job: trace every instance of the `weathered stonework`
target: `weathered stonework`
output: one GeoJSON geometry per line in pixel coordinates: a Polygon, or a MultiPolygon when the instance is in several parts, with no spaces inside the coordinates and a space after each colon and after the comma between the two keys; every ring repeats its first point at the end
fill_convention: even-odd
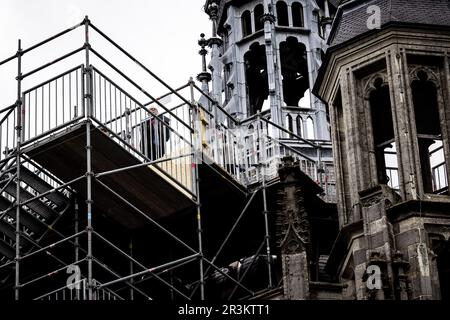
{"type": "Polygon", "coordinates": [[[309,273],[310,235],[310,228],[307,214],[303,206],[303,199],[304,193],[299,181],[299,176],[301,173],[298,163],[294,162],[292,157],[282,159],[284,160],[279,170],[280,182],[282,187],[279,192],[280,202],[280,210],[277,214],[277,231],[278,245],[281,251],[283,275],[284,291],[285,297],[290,300],[309,299],[309,285],[310,277],[309,273]]]}
{"type": "Polygon", "coordinates": [[[376,3],[381,4],[382,28],[374,32],[365,27],[365,8],[377,1],[353,1],[340,6],[329,41],[331,45],[314,91],[328,103],[332,129],[333,151],[336,170],[338,205],[341,233],[330,257],[328,267],[339,275],[340,281],[348,285],[343,294],[345,299],[433,299],[448,298],[448,292],[443,286],[448,287],[448,252],[445,244],[450,224],[450,195],[448,190],[450,154],[450,71],[450,21],[446,21],[435,9],[449,10],[445,1],[408,1],[384,0],[376,3]],[[369,265],[378,265],[381,271],[382,289],[368,290],[366,269],[369,265]],[[445,182],[439,183],[433,155],[438,151],[445,182]],[[414,18],[422,10],[430,10],[427,15],[414,18]],[[356,244],[354,237],[359,231],[362,236],[356,244]],[[415,21],[428,24],[429,28],[418,26],[415,21]],[[432,144],[442,145],[433,151],[432,144]]]}

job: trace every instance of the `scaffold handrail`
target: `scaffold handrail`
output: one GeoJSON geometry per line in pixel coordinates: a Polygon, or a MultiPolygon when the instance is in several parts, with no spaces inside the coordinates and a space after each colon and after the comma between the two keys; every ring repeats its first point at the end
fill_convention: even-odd
{"type": "Polygon", "coordinates": [[[24,93],[22,94],[26,94],[50,83],[76,70],[81,69],[85,66],[82,64],[81,64],[74,67],[55,76],[32,87],[22,92],[24,93]]]}
{"type": "Polygon", "coordinates": [[[154,98],[145,90],[123,72],[111,63],[98,52],[94,49],[90,47],[90,51],[96,55],[101,60],[115,71],[130,83],[137,89],[151,99],[157,104],[165,110],[181,123],[188,129],[192,131],[194,130],[186,123],[176,115],[169,110],[162,104],[154,98]]]}
{"type": "Polygon", "coordinates": [[[84,20],[79,23],[75,24],[75,25],[64,30],[48,38],[33,45],[28,48],[24,49],[22,49],[22,55],[39,47],[60,37],[70,32],[75,30],[80,27],[84,25],[84,20]]]}
{"type": "MultiPolygon", "coordinates": [[[[99,74],[100,75],[118,89],[125,95],[134,102],[137,106],[136,108],[128,110],[131,114],[138,111],[139,109],[143,109],[144,110],[150,114],[150,110],[146,109],[144,104],[142,104],[136,99],[119,86],[117,83],[112,80],[102,72],[96,68],[97,67],[92,66],[93,71],[99,74]]],[[[118,116],[111,119],[103,123],[103,125],[107,126],[107,125],[124,117],[124,115],[118,115],[118,116]]],[[[169,130],[179,137],[179,138],[184,140],[185,142],[190,144],[190,142],[188,141],[175,130],[171,127],[167,126],[169,130]]],[[[159,114],[161,115],[151,115],[158,119],[159,117],[159,121],[161,121],[161,117],[164,113],[159,114]]],[[[135,127],[131,127],[132,130],[135,127]]]]}
{"type": "Polygon", "coordinates": [[[21,75],[21,78],[24,79],[32,75],[49,67],[76,54],[76,53],[80,52],[86,48],[83,46],[81,47],[61,56],[32,70],[28,72],[21,75]]]}
{"type": "MultiPolygon", "coordinates": [[[[187,100],[176,91],[170,86],[155,74],[142,63],[134,57],[114,41],[89,21],[89,26],[91,27],[99,34],[108,41],[126,56],[149,74],[155,79],[168,89],[174,94],[176,95],[186,103],[190,106],[190,102],[187,100]]],[[[150,97],[153,101],[157,101],[154,97],[150,97]]],[[[167,110],[162,104],[161,106],[162,108],[167,111],[167,110]]]]}
{"type": "MultiPolygon", "coordinates": [[[[44,40],[29,47],[30,48],[23,49],[20,51],[20,55],[24,56],[23,55],[41,46],[58,38],[74,30],[83,25],[84,25],[84,19],[83,21],[58,33],[52,36],[47,38],[44,40]]],[[[0,66],[7,63],[12,60],[13,60],[19,56],[19,55],[18,51],[17,53],[1,61],[0,62],[0,66]]]]}

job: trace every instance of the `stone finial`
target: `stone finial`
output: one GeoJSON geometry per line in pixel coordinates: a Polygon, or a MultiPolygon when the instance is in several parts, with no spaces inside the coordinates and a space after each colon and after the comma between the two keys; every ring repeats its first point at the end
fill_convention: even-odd
{"type": "Polygon", "coordinates": [[[206,48],[207,44],[208,46],[208,41],[209,40],[205,39],[205,35],[206,34],[202,33],[200,35],[200,39],[198,40],[198,44],[201,48],[199,52],[199,53],[202,57],[202,72],[197,76],[197,80],[203,83],[204,82],[208,82],[211,80],[211,76],[207,71],[206,56],[208,52],[206,48]]]}

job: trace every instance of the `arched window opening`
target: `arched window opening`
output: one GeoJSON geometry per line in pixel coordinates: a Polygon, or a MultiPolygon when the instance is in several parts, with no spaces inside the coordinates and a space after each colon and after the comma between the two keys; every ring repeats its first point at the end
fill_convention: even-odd
{"type": "Polygon", "coordinates": [[[292,5],[291,9],[292,11],[292,18],[293,26],[296,27],[304,27],[304,20],[303,11],[303,7],[300,3],[296,2],[295,1],[292,5]]]}
{"type": "Polygon", "coordinates": [[[247,10],[243,12],[241,17],[242,29],[242,34],[244,38],[252,33],[252,31],[251,15],[250,11],[247,10]]]}
{"type": "Polygon", "coordinates": [[[255,114],[262,109],[264,102],[268,97],[269,92],[265,46],[254,42],[250,47],[249,51],[244,56],[247,94],[249,106],[248,107],[248,114],[251,115],[255,114]]]}
{"type": "Polygon", "coordinates": [[[276,4],[276,8],[278,25],[281,26],[289,26],[288,13],[288,9],[287,4],[283,1],[278,1],[276,4]]]}
{"type": "Polygon", "coordinates": [[[377,175],[378,183],[383,184],[387,184],[394,189],[399,189],[398,178],[398,165],[393,124],[389,87],[380,76],[379,78],[375,79],[373,85],[374,89],[370,92],[369,97],[370,110],[373,140],[375,151],[375,158],[377,170],[377,175]]]}
{"type": "MultiPolygon", "coordinates": [[[[286,117],[286,128],[291,132],[293,132],[293,120],[291,115],[289,114],[287,114],[286,117]]],[[[288,134],[288,138],[293,138],[292,136],[288,134]]]]}
{"type": "Polygon", "coordinates": [[[448,186],[446,166],[443,147],[442,134],[440,122],[438,98],[438,91],[434,82],[429,80],[427,72],[420,70],[416,73],[417,78],[411,84],[417,133],[421,171],[424,192],[429,193],[448,193],[448,186]]]}
{"type": "Polygon", "coordinates": [[[255,31],[262,30],[263,28],[263,23],[261,20],[262,17],[264,13],[264,8],[262,4],[259,4],[255,7],[254,12],[255,30],[255,31]]]}
{"type": "Polygon", "coordinates": [[[314,130],[315,130],[314,126],[314,122],[312,118],[310,117],[308,117],[306,121],[306,129],[307,139],[313,140],[315,139],[315,135],[314,130]]]}
{"type": "Polygon", "coordinates": [[[232,96],[234,87],[232,83],[229,83],[232,73],[232,63],[228,63],[227,65],[226,63],[223,69],[224,71],[224,76],[223,80],[226,85],[225,86],[225,97],[224,104],[228,103],[230,100],[232,96]]]}
{"type": "Polygon", "coordinates": [[[304,97],[306,91],[309,87],[309,80],[307,58],[306,48],[304,44],[298,42],[298,39],[294,37],[288,37],[286,40],[280,43],[281,68],[283,88],[283,93],[284,101],[287,106],[298,106],[300,99],[304,97]]]}
{"type": "Polygon", "coordinates": [[[303,137],[302,132],[303,134],[303,121],[300,115],[298,115],[296,119],[296,126],[297,134],[298,136],[303,137]]]}

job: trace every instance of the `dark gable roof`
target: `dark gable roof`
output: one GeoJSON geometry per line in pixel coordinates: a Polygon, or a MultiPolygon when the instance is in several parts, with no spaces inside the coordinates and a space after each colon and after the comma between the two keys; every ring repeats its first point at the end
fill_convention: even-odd
{"type": "Polygon", "coordinates": [[[442,26],[450,26],[450,0],[353,0],[345,3],[340,7],[334,23],[332,32],[328,41],[331,47],[337,45],[370,31],[367,26],[367,22],[371,14],[367,12],[369,5],[375,5],[380,7],[381,17],[381,26],[385,25],[389,23],[395,23],[425,25],[442,26]]]}

